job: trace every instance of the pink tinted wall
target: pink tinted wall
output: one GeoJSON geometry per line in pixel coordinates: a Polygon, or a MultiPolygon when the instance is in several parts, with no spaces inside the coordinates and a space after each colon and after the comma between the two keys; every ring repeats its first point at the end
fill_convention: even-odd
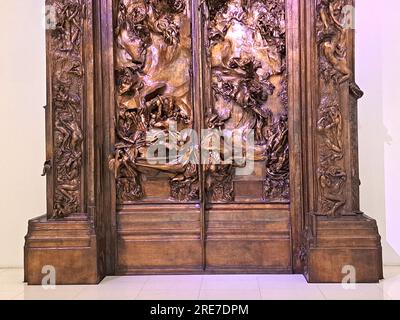
{"type": "Polygon", "coordinates": [[[400,71],[400,0],[356,0],[356,76],[358,84],[366,92],[359,104],[360,167],[362,184],[361,191],[362,208],[365,213],[378,220],[382,240],[385,264],[400,264],[400,83],[399,79],[400,71]]]}

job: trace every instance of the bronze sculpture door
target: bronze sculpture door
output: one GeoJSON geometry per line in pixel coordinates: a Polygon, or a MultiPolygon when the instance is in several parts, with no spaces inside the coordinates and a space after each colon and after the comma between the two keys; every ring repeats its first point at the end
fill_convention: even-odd
{"type": "Polygon", "coordinates": [[[208,1],[172,0],[117,0],[113,2],[114,28],[113,38],[115,115],[114,154],[109,157],[109,167],[114,172],[116,211],[116,270],[117,274],[178,272],[292,272],[289,191],[288,92],[286,53],[286,0],[240,0],[208,1]]]}
{"type": "Polygon", "coordinates": [[[57,271],[57,284],[98,284],[106,275],[152,273],[247,272],[260,273],[303,273],[309,282],[343,282],[343,266],[357,269],[357,282],[376,282],[382,279],[382,252],[376,221],[360,212],[357,134],[357,101],[363,94],[354,81],[354,31],[350,26],[355,0],[45,0],[49,16],[46,34],[47,52],[46,157],[43,174],[47,176],[47,215],[30,220],[25,245],[25,280],[30,284],[42,284],[44,266],[54,266],[57,271]]]}

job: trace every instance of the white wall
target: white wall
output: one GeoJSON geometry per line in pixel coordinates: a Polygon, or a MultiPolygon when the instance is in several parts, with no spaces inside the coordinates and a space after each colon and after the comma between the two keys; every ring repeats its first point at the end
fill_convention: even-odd
{"type": "MultiPolygon", "coordinates": [[[[23,266],[23,238],[26,232],[28,219],[45,213],[45,179],[39,176],[45,159],[44,142],[44,112],[42,107],[45,103],[45,62],[44,29],[42,21],[42,6],[45,0],[24,0],[10,1],[0,0],[0,160],[0,267],[23,266]]],[[[366,93],[359,106],[360,128],[360,138],[361,178],[363,183],[361,191],[362,207],[367,214],[377,219],[383,239],[385,264],[400,264],[400,193],[400,172],[397,166],[400,159],[400,126],[395,124],[399,122],[400,110],[400,90],[397,86],[400,72],[400,43],[398,33],[400,29],[400,20],[397,16],[400,11],[400,0],[380,0],[378,6],[376,0],[358,0],[356,17],[357,37],[357,81],[366,93]]]]}
{"type": "Polygon", "coordinates": [[[379,228],[383,239],[382,243],[384,250],[384,260],[386,264],[400,264],[400,173],[399,169],[400,153],[400,90],[399,86],[400,64],[400,21],[399,17],[400,7],[400,0],[386,0],[377,2],[376,0],[358,0],[356,12],[356,70],[357,82],[365,92],[365,96],[360,100],[359,107],[360,163],[362,185],[361,192],[361,202],[363,210],[369,215],[378,220],[379,228]]]}
{"type": "Polygon", "coordinates": [[[42,107],[45,103],[45,61],[44,28],[42,21],[42,0],[18,0],[10,1],[0,0],[0,153],[0,261],[0,266],[22,266],[24,237],[26,233],[28,219],[45,213],[45,179],[40,176],[45,157],[44,134],[44,111],[42,107]]]}

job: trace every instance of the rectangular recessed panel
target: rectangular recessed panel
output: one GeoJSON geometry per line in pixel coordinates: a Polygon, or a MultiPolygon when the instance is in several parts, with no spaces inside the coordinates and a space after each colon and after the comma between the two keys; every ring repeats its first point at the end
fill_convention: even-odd
{"type": "Polygon", "coordinates": [[[227,270],[235,268],[250,271],[260,269],[266,270],[271,269],[290,270],[291,266],[290,255],[291,255],[290,240],[279,238],[267,240],[257,239],[249,240],[245,239],[241,240],[237,238],[232,240],[226,239],[216,239],[207,241],[207,269],[227,270]]]}
{"type": "Polygon", "coordinates": [[[199,206],[193,205],[146,205],[128,205],[120,208],[117,217],[118,256],[117,269],[120,274],[128,273],[145,272],[152,270],[167,270],[171,269],[178,270],[202,270],[202,262],[201,221],[199,206]]]}
{"type": "Polygon", "coordinates": [[[153,269],[158,268],[163,269],[170,268],[183,269],[187,268],[202,269],[201,252],[201,245],[199,239],[193,239],[182,237],[174,241],[165,237],[160,237],[159,240],[152,239],[152,240],[145,239],[141,240],[126,239],[125,237],[121,237],[118,244],[119,249],[118,266],[118,270],[123,271],[129,271],[129,269],[153,269]]]}
{"type": "Polygon", "coordinates": [[[262,191],[263,185],[263,181],[234,181],[234,190],[236,201],[241,201],[239,200],[246,201],[259,202],[263,201],[263,195],[262,191]]]}
{"type": "Polygon", "coordinates": [[[290,273],[291,265],[291,247],[289,214],[289,206],[281,205],[275,207],[270,205],[252,205],[241,205],[227,204],[225,205],[214,205],[211,210],[206,212],[207,229],[206,230],[206,253],[207,251],[206,263],[207,269],[214,270],[221,270],[238,269],[250,271],[253,270],[285,270],[290,273]]]}
{"type": "Polygon", "coordinates": [[[148,180],[142,182],[142,186],[144,191],[146,195],[146,200],[159,199],[168,199],[170,195],[169,184],[169,179],[160,179],[158,180],[154,179],[146,179],[148,180]]]}

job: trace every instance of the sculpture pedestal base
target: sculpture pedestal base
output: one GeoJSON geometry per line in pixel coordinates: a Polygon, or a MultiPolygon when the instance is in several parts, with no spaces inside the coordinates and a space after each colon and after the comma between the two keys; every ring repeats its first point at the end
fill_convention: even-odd
{"type": "MultiPolygon", "coordinates": [[[[345,216],[338,218],[332,218],[311,214],[304,235],[303,249],[301,253],[304,265],[304,274],[308,282],[315,283],[340,283],[347,279],[359,283],[369,283],[378,282],[383,278],[382,261],[382,251],[376,221],[364,215],[345,216]]],[[[104,276],[100,261],[101,256],[93,225],[85,216],[76,216],[59,220],[49,220],[44,216],[30,221],[25,246],[25,281],[31,285],[40,285],[50,269],[55,270],[55,284],[59,285],[74,284],[98,284],[104,276]]]]}
{"type": "Polygon", "coordinates": [[[353,280],[357,283],[376,283],[383,279],[382,258],[382,249],[376,221],[363,214],[351,216],[345,216],[338,218],[331,218],[312,214],[307,217],[310,219],[310,226],[306,231],[304,235],[305,239],[305,276],[310,283],[340,283],[346,280],[353,280]]]}
{"type": "Polygon", "coordinates": [[[97,246],[95,233],[92,225],[88,220],[86,216],[76,216],[60,220],[47,220],[46,215],[29,221],[28,231],[25,244],[25,282],[31,285],[41,285],[43,279],[51,269],[55,271],[54,279],[56,285],[77,284],[98,284],[102,279],[97,259],[97,246]]]}

